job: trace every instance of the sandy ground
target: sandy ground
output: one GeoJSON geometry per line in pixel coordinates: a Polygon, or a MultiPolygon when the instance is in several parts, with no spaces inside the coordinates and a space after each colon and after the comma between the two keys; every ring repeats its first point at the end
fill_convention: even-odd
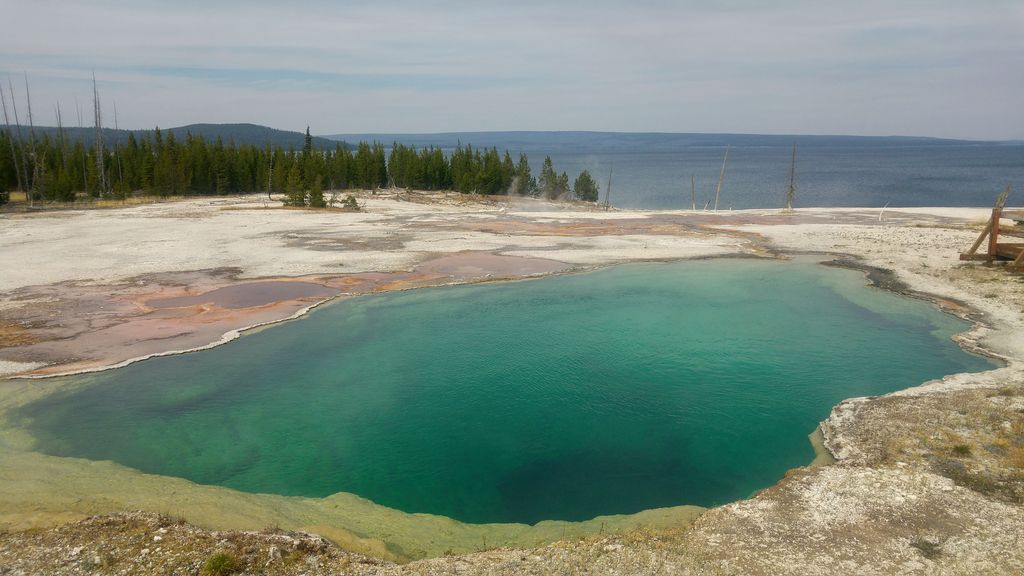
{"type": "MultiPolygon", "coordinates": [[[[31,440],[5,424],[3,412],[59,387],[59,381],[8,380],[0,385],[0,528],[46,526],[96,513],[138,508],[181,515],[207,528],[258,528],[270,524],[315,531],[351,550],[397,560],[499,547],[485,552],[405,564],[353,565],[339,573],[521,573],[912,574],[1018,574],[1024,570],[1024,282],[1000,269],[958,262],[957,254],[973,242],[988,209],[801,209],[791,214],[765,210],[712,213],[604,211],[525,200],[468,199],[457,195],[363,195],[364,213],[316,212],[270,208],[259,198],[218,198],[108,210],[1,216],[0,372],[25,375],[96,369],[150,355],[205,346],[233,337],[245,327],[291,317],[327,298],[377,291],[558,273],[627,261],[681,259],[736,254],[770,256],[788,252],[835,253],[868,268],[889,289],[938,300],[945,308],[976,320],[976,328],[960,337],[962,345],[1004,359],[1007,367],[980,374],[956,375],[885,397],[845,401],[821,424],[824,446],[838,459],[834,465],[798,470],[755,497],[705,512],[686,507],[602,520],[600,532],[616,534],[534,545],[597,532],[597,524],[544,523],[537,527],[480,528],[435,518],[410,517],[344,494],[320,500],[242,495],[228,490],[142,474],[111,464],[45,456],[31,451],[31,440]]],[[[0,535],[0,563],[11,545],[0,535]]]]}

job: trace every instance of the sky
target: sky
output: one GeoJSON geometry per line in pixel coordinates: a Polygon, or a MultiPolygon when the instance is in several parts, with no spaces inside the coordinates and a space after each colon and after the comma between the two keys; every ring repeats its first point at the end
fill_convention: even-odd
{"type": "Polygon", "coordinates": [[[531,130],[801,134],[902,135],[984,139],[1024,139],[1024,3],[1020,0],[948,0],[604,1],[474,1],[414,0],[270,2],[262,0],[99,1],[0,0],[0,81],[10,102],[9,76],[24,115],[24,74],[28,76],[36,124],[55,125],[55,106],[60,103],[65,124],[91,124],[92,76],[95,72],[107,125],[113,125],[115,104],[119,128],[169,127],[202,122],[248,122],[301,132],[308,124],[314,134],[531,130]]]}

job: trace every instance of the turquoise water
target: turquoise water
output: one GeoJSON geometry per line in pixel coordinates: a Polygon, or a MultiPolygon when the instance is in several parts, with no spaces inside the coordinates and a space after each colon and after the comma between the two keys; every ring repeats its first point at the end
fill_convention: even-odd
{"type": "Polygon", "coordinates": [[[115,461],[145,471],[248,491],[319,497],[344,490],[403,511],[439,514],[470,522],[534,522],[544,519],[576,520],[678,504],[716,505],[744,497],[779,480],[787,469],[806,464],[814,457],[807,436],[839,400],[853,396],[880,394],[951,373],[991,368],[990,361],[962,352],[948,337],[967,325],[923,302],[864,287],[861,274],[802,262],[720,260],[667,264],[637,264],[533,281],[420,290],[360,297],[323,307],[304,319],[279,325],[208,351],[151,360],[71,381],[79,384],[22,408],[16,415],[46,453],[115,461]]]}

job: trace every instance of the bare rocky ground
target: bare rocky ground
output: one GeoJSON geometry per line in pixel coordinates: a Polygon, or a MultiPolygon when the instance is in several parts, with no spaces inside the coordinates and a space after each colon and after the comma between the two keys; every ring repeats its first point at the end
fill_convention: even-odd
{"type": "MultiPolygon", "coordinates": [[[[939,297],[949,309],[975,318],[979,326],[961,338],[964,345],[1005,359],[1006,367],[985,373],[957,375],[882,397],[851,399],[838,405],[822,426],[825,446],[837,459],[834,465],[790,471],[786,478],[752,498],[710,510],[688,526],[662,531],[640,530],[612,537],[596,536],[529,549],[498,549],[398,564],[345,552],[319,537],[294,533],[211,532],[158,515],[131,512],[95,517],[59,526],[0,533],[0,575],[27,574],[464,574],[1024,574],[1024,373],[1020,357],[1024,350],[1024,281],[999,269],[958,263],[955,255],[972,243],[984,210],[919,209],[886,214],[840,210],[803,211],[797,220],[763,212],[725,219],[703,215],[647,216],[647,234],[690,235],[707,220],[718,226],[730,225],[750,253],[778,250],[824,252],[851,255],[898,291],[939,297]]],[[[478,217],[458,226],[458,235],[488,227],[487,235],[510,234],[500,216],[491,224],[478,217]]],[[[572,240],[560,244],[531,239],[530,255],[549,258],[572,249],[572,240]]],[[[560,235],[588,234],[583,249],[597,249],[600,230],[559,231],[560,235]]],[[[531,219],[531,235],[540,227],[559,225],[559,215],[531,219]]],[[[630,239],[628,256],[642,259],[642,242],[630,239]]]]}
{"type": "Polygon", "coordinates": [[[0,575],[40,574],[59,575],[84,574],[217,574],[252,573],[281,575],[302,574],[316,575],[370,573],[385,573],[395,566],[383,561],[342,551],[321,537],[310,534],[278,531],[250,532],[213,532],[200,529],[171,517],[139,512],[132,512],[91,518],[49,530],[22,532],[0,536],[0,575]]]}

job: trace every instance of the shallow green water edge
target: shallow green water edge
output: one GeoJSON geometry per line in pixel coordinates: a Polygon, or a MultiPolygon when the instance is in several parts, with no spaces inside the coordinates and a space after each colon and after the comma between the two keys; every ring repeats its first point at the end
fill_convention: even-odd
{"type": "MultiPolygon", "coordinates": [[[[304,528],[324,534],[345,546],[378,555],[400,559],[473,551],[496,546],[532,546],[553,540],[600,532],[622,531],[637,527],[660,528],[683,525],[699,514],[700,508],[685,506],[656,509],[630,515],[601,517],[585,522],[544,521],[532,527],[521,524],[464,524],[443,517],[399,512],[349,494],[336,494],[322,499],[244,493],[220,487],[201,485],[175,478],[143,474],[117,464],[72,458],[60,458],[31,452],[35,440],[23,430],[13,427],[8,416],[13,409],[52,394],[67,382],[47,381],[4,381],[0,399],[0,483],[11,490],[3,490],[0,520],[13,526],[30,516],[39,521],[47,515],[89,513],[122,508],[141,508],[185,516],[189,520],[216,528],[249,528],[276,525],[286,528],[304,528]]],[[[871,296],[861,282],[836,277],[836,287],[871,306],[871,296]]]]}
{"type": "Polygon", "coordinates": [[[681,528],[687,526],[706,509],[695,506],[676,506],[626,515],[601,516],[584,522],[544,521],[534,524],[468,524],[437,515],[407,513],[379,505],[353,494],[339,493],[321,499],[249,493],[218,486],[198,484],[185,479],[144,473],[113,462],[53,456],[34,451],[35,439],[23,429],[12,425],[9,413],[19,407],[63,390],[65,383],[52,379],[9,379],[0,382],[0,529],[16,530],[48,526],[96,514],[133,510],[143,510],[178,517],[211,530],[257,530],[267,528],[309,531],[326,537],[345,549],[401,562],[453,553],[471,553],[498,547],[535,547],[558,540],[580,538],[592,535],[681,528]]]}

